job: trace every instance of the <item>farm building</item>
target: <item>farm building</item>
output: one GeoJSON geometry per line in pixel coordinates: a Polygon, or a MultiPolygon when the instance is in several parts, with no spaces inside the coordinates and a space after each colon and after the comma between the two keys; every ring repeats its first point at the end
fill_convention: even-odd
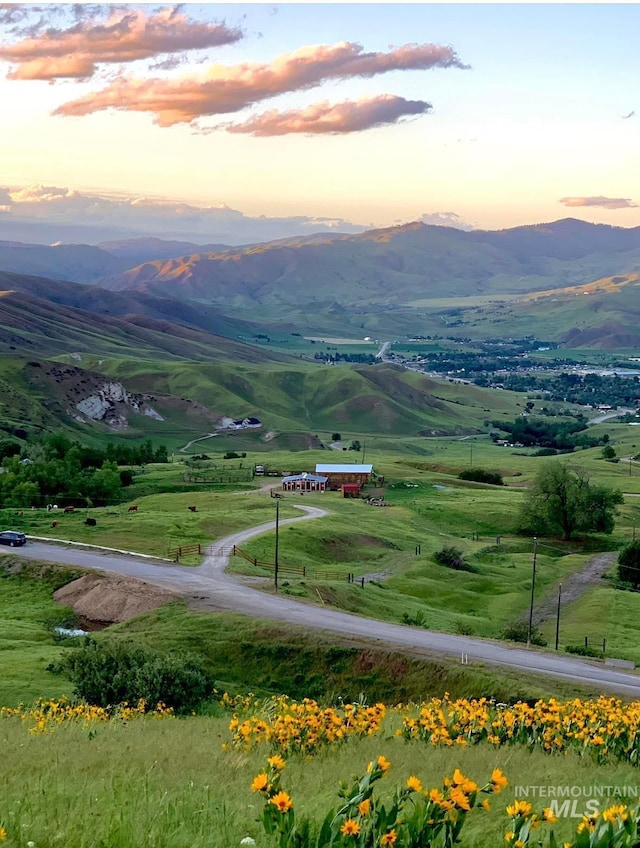
{"type": "Polygon", "coordinates": [[[361,486],[370,481],[373,472],[371,464],[317,464],[315,469],[316,474],[325,475],[328,479],[327,489],[336,490],[340,490],[344,484],[349,484],[361,486]]]}
{"type": "Polygon", "coordinates": [[[283,478],[282,485],[284,491],[292,491],[301,492],[308,491],[310,492],[323,491],[327,488],[328,477],[305,472],[300,474],[291,475],[283,478]]]}

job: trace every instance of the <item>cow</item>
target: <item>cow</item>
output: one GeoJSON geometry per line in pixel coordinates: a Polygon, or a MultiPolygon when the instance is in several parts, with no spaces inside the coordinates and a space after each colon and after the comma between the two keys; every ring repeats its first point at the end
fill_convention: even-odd
{"type": "Polygon", "coordinates": [[[128,512],[137,512],[138,508],[138,505],[132,505],[128,507],[128,512]]]}
{"type": "Polygon", "coordinates": [[[194,505],[190,505],[192,506],[188,506],[188,510],[194,513],[197,511],[197,507],[194,505]]]}
{"type": "Polygon", "coordinates": [[[67,506],[65,507],[64,508],[64,514],[73,513],[74,513],[75,509],[73,506],[67,506]]]}
{"type": "Polygon", "coordinates": [[[51,527],[54,528],[58,526],[58,522],[57,521],[53,521],[51,524],[51,527]]]}
{"type": "Polygon", "coordinates": [[[97,522],[95,518],[87,517],[85,520],[84,524],[88,526],[96,526],[97,522]]]}

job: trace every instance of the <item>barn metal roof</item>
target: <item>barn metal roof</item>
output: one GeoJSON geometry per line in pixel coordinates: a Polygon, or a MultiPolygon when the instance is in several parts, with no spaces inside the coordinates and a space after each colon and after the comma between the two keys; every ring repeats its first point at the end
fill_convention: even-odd
{"type": "Polygon", "coordinates": [[[313,482],[324,483],[328,482],[328,478],[324,476],[320,476],[315,474],[305,472],[300,474],[292,475],[282,478],[282,482],[292,482],[306,480],[313,482]]]}
{"type": "Polygon", "coordinates": [[[329,473],[334,474],[344,473],[345,474],[372,474],[372,464],[316,464],[316,473],[325,474],[329,473]]]}

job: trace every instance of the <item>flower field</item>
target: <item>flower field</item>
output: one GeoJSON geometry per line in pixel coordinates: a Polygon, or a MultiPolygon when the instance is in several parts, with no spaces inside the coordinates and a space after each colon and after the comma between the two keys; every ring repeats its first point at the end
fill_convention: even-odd
{"type": "Polygon", "coordinates": [[[65,701],[35,703],[33,707],[1,710],[0,839],[7,848],[224,848],[253,845],[264,848],[447,848],[456,844],[468,848],[629,848],[640,844],[638,799],[605,794],[598,807],[529,795],[526,786],[637,787],[640,782],[636,750],[640,705],[607,698],[506,705],[488,701],[444,698],[395,707],[364,703],[321,705],[311,699],[223,697],[219,716],[172,717],[170,711],[141,704],[105,710],[65,701]]]}

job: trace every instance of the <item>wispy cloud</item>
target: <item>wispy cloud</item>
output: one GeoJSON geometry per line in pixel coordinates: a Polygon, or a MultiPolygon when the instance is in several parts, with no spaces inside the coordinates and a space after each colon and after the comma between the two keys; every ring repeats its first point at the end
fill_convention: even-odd
{"type": "MultiPolygon", "coordinates": [[[[236,42],[243,37],[242,31],[222,23],[206,23],[192,20],[177,6],[152,10],[117,7],[111,8],[105,21],[80,19],[65,29],[50,28],[10,44],[0,44],[0,59],[12,64],[13,68],[7,76],[12,79],[33,80],[50,80],[58,78],[71,78],[84,79],[93,76],[99,64],[121,64],[183,51],[213,47],[236,42]]],[[[102,7],[80,7],[81,11],[96,11],[102,7]]],[[[14,13],[6,8],[2,11],[9,20],[14,13]]]]}
{"type": "Polygon", "coordinates": [[[333,45],[308,46],[282,55],[269,64],[247,62],[232,67],[214,63],[202,77],[185,76],[175,79],[140,79],[124,76],[119,77],[102,90],[63,104],[54,113],[66,116],[81,116],[109,108],[154,113],[155,122],[161,126],[189,123],[199,118],[235,112],[276,95],[308,89],[326,81],[371,76],[397,70],[422,70],[434,68],[466,68],[452,47],[432,44],[408,44],[386,52],[365,52],[358,43],[343,42],[333,45]]]}
{"type": "Polygon", "coordinates": [[[627,208],[635,208],[639,205],[633,202],[630,198],[611,198],[603,196],[588,196],[584,197],[566,197],[560,198],[560,202],[569,207],[598,207],[613,210],[627,208]]]}
{"type": "Polygon", "coordinates": [[[425,101],[410,101],[394,95],[381,95],[376,97],[333,104],[325,101],[310,105],[307,109],[283,111],[271,110],[249,119],[244,123],[226,125],[227,132],[246,133],[256,136],[278,136],[288,134],[338,134],[362,131],[374,127],[397,123],[402,117],[425,114],[433,107],[425,101]]]}

